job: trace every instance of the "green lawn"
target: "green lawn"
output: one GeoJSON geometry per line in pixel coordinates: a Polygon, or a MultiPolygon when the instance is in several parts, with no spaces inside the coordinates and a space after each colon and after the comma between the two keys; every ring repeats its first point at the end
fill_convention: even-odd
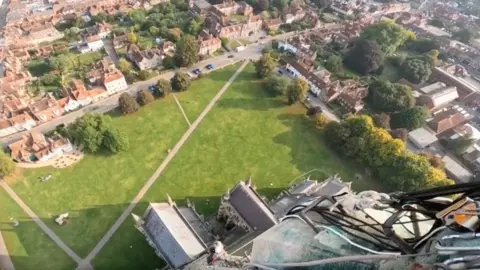
{"type": "Polygon", "coordinates": [[[50,239],[22,210],[8,195],[3,189],[0,189],[0,229],[10,255],[16,269],[23,270],[48,269],[56,269],[61,270],[66,269],[73,270],[76,266],[75,262],[69,257],[59,248],[50,239]],[[19,226],[14,227],[12,221],[15,220],[19,221],[19,226]]]}
{"type": "MultiPolygon", "coordinates": [[[[251,175],[260,192],[270,197],[278,195],[295,177],[313,169],[320,169],[311,176],[320,180],[338,172],[343,179],[350,181],[354,180],[355,167],[345,162],[324,145],[319,133],[314,129],[311,121],[304,116],[306,110],[301,105],[287,106],[283,99],[272,99],[265,94],[262,82],[258,81],[254,73],[253,65],[249,65],[243,73],[234,82],[178,153],[146,195],[142,203],[137,206],[133,213],[142,215],[148,201],[157,202],[165,200],[167,192],[181,206],[186,197],[194,201],[200,214],[209,215],[218,210],[219,196],[239,181],[251,175]]],[[[96,269],[134,269],[159,267],[160,261],[153,256],[152,248],[146,244],[143,236],[134,229],[132,219],[130,218],[97,256],[93,262],[96,269]]],[[[356,190],[379,188],[379,184],[363,180],[352,183],[356,190]]]]}
{"type": "MultiPolygon", "coordinates": [[[[149,105],[132,116],[114,117],[114,125],[128,133],[131,147],[129,151],[112,156],[98,155],[88,155],[79,163],[71,167],[61,170],[47,168],[23,171],[23,177],[12,184],[13,188],[24,201],[76,252],[81,256],[86,256],[111,226],[166,156],[168,149],[173,147],[188,127],[173,98],[172,96],[164,100],[159,100],[149,105]],[[57,215],[68,211],[71,217],[68,225],[60,227],[54,223],[53,219],[57,215]],[[46,183],[38,182],[39,177],[50,173],[54,176],[46,183]]],[[[196,118],[215,94],[234,72],[237,66],[234,66],[212,73],[211,77],[206,77],[194,82],[190,90],[178,95],[181,102],[188,100],[193,102],[184,102],[185,110],[192,119],[196,118]]]]}
{"type": "Polygon", "coordinates": [[[400,74],[399,68],[393,65],[392,64],[390,61],[385,61],[384,66],[383,72],[382,73],[379,77],[380,79],[387,80],[392,82],[396,82],[402,78],[402,77],[400,74]]]}

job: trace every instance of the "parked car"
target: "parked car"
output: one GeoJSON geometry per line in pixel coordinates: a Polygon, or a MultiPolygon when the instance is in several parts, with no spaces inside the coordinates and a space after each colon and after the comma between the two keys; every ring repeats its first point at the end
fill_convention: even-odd
{"type": "Polygon", "coordinates": [[[215,69],[213,68],[215,67],[211,64],[209,64],[205,67],[209,70],[215,69]]]}
{"type": "Polygon", "coordinates": [[[195,69],[191,72],[197,75],[199,75],[201,73],[200,69],[196,68],[198,69],[195,69]]]}
{"type": "Polygon", "coordinates": [[[229,55],[228,58],[234,58],[234,55],[229,55]]]}

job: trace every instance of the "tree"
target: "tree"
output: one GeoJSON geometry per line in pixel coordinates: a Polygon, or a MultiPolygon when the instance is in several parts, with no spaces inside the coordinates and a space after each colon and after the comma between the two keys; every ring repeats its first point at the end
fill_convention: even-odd
{"type": "Polygon", "coordinates": [[[5,177],[11,174],[15,169],[15,165],[11,158],[8,156],[2,151],[0,151],[0,177],[4,178],[5,177]]]}
{"type": "Polygon", "coordinates": [[[379,113],[381,114],[374,114],[372,117],[372,119],[374,123],[377,127],[387,129],[387,131],[390,127],[390,117],[389,115],[384,113],[379,113]]]}
{"type": "Polygon", "coordinates": [[[322,113],[322,111],[321,107],[317,106],[312,106],[307,109],[306,115],[310,117],[318,115],[320,113],[322,113]]]}
{"type": "Polygon", "coordinates": [[[429,22],[430,25],[440,28],[444,28],[444,26],[443,21],[442,21],[439,19],[431,19],[429,22]]]}
{"type": "Polygon", "coordinates": [[[332,55],[327,59],[325,63],[325,67],[330,71],[334,73],[338,73],[342,71],[343,67],[342,59],[341,57],[336,55],[332,55]]]}
{"type": "Polygon", "coordinates": [[[424,124],[428,114],[427,110],[421,106],[416,106],[409,109],[396,113],[391,116],[391,122],[390,124],[392,128],[405,128],[408,130],[413,130],[419,128],[424,124]]]}
{"type": "Polygon", "coordinates": [[[159,81],[158,79],[157,86],[158,90],[159,91],[155,92],[158,97],[165,97],[169,95],[172,91],[172,88],[170,82],[164,79],[160,79],[159,81]]]}
{"type": "Polygon", "coordinates": [[[47,85],[53,85],[59,82],[59,77],[53,74],[49,73],[48,73],[44,75],[43,75],[40,80],[41,80],[42,84],[47,85]]]}
{"type": "Polygon", "coordinates": [[[288,87],[286,95],[287,95],[287,99],[289,104],[293,104],[297,102],[302,100],[306,94],[309,88],[307,81],[302,78],[295,78],[288,87]]]}
{"type": "Polygon", "coordinates": [[[267,0],[258,0],[256,5],[259,11],[263,11],[268,10],[269,6],[269,1],[267,0]]]}
{"type": "Polygon", "coordinates": [[[333,1],[331,0],[314,0],[313,3],[318,7],[322,9],[330,7],[330,5],[331,5],[333,1]]]}
{"type": "Polygon", "coordinates": [[[383,52],[387,55],[389,55],[396,51],[398,47],[404,44],[408,39],[412,39],[415,37],[413,33],[407,30],[401,26],[397,24],[392,20],[385,19],[381,21],[365,28],[361,34],[359,39],[374,41],[378,44],[383,52]]]}
{"type": "Polygon", "coordinates": [[[68,133],[75,144],[80,145],[86,151],[93,153],[97,152],[100,150],[104,149],[103,141],[106,131],[114,129],[111,123],[111,116],[95,113],[88,113],[76,120],[73,124],[68,127],[68,133]]]}
{"type": "Polygon", "coordinates": [[[129,32],[127,36],[127,38],[130,44],[134,44],[137,43],[137,35],[136,37],[135,33],[131,32],[129,32]]]}
{"type": "Polygon", "coordinates": [[[328,118],[322,113],[318,113],[320,114],[315,115],[315,127],[321,129],[322,129],[330,122],[328,118]]]}
{"type": "Polygon", "coordinates": [[[407,58],[402,67],[402,73],[405,78],[411,82],[416,84],[420,84],[425,82],[430,76],[432,71],[432,67],[430,63],[420,58],[415,57],[413,58],[407,58]]]}
{"type": "Polygon", "coordinates": [[[198,53],[199,47],[198,49],[198,44],[194,37],[190,35],[184,35],[179,41],[176,46],[176,48],[175,59],[178,66],[185,67],[190,66],[198,61],[198,53]]]}
{"type": "Polygon", "coordinates": [[[192,18],[187,25],[186,30],[187,33],[193,36],[197,36],[200,31],[201,31],[203,23],[204,23],[203,19],[202,19],[199,17],[195,18],[192,18]]]}
{"type": "Polygon", "coordinates": [[[472,138],[464,136],[461,136],[457,138],[449,141],[448,141],[447,145],[447,149],[448,149],[456,153],[457,154],[462,154],[466,149],[474,144],[476,140],[472,138]]]}
{"type": "Polygon", "coordinates": [[[117,65],[119,69],[122,73],[126,75],[130,73],[133,69],[133,65],[126,59],[122,57],[122,58],[119,59],[117,65]]]}
{"type": "Polygon", "coordinates": [[[370,84],[368,100],[370,104],[376,111],[381,112],[389,113],[398,111],[410,108],[415,104],[415,100],[413,96],[411,88],[407,85],[395,83],[391,83],[387,81],[375,81],[370,84]]]}
{"type": "Polygon", "coordinates": [[[117,153],[123,151],[127,151],[129,148],[129,140],[125,133],[118,131],[120,130],[114,129],[109,129],[104,133],[102,143],[102,147],[112,153],[117,153]]]}
{"type": "Polygon", "coordinates": [[[266,77],[272,73],[275,67],[275,61],[270,54],[263,54],[259,60],[255,62],[255,66],[256,72],[258,77],[262,78],[266,77]]]}
{"type": "Polygon", "coordinates": [[[157,36],[159,34],[160,30],[159,28],[155,26],[151,26],[149,29],[149,33],[153,36],[157,36]]]}
{"type": "Polygon", "coordinates": [[[390,133],[393,138],[403,140],[401,141],[406,142],[408,138],[408,130],[404,128],[398,128],[390,131],[390,133]]]}
{"type": "Polygon", "coordinates": [[[437,40],[426,38],[417,38],[419,39],[411,40],[407,45],[407,47],[420,53],[426,53],[432,50],[438,50],[440,49],[440,45],[437,40]]]}
{"type": "Polygon", "coordinates": [[[468,44],[470,40],[471,40],[473,36],[472,32],[468,29],[463,28],[463,29],[460,30],[454,33],[453,33],[452,37],[455,39],[460,41],[466,44],[468,44]]]}
{"type": "Polygon", "coordinates": [[[443,169],[445,165],[445,164],[441,157],[437,155],[432,155],[432,154],[428,152],[425,152],[418,154],[427,158],[432,167],[440,169],[443,169]]]}
{"type": "Polygon", "coordinates": [[[362,39],[357,41],[355,45],[348,53],[344,60],[345,64],[350,68],[360,74],[366,75],[378,69],[383,65],[384,61],[384,54],[379,45],[375,41],[362,39]]]}
{"type": "Polygon", "coordinates": [[[170,83],[173,90],[178,92],[185,91],[188,89],[191,83],[190,79],[185,73],[181,72],[176,72],[174,76],[171,80],[170,83]]]}
{"type": "Polygon", "coordinates": [[[171,69],[175,68],[175,59],[173,57],[169,56],[165,56],[165,57],[162,62],[163,67],[166,69],[171,69]]]}
{"type": "Polygon", "coordinates": [[[150,71],[146,70],[141,70],[140,72],[139,70],[137,77],[138,75],[138,79],[143,81],[149,79],[152,75],[152,73],[150,71]]]}
{"type": "Polygon", "coordinates": [[[119,98],[119,105],[121,112],[125,115],[134,113],[138,111],[139,107],[138,103],[137,102],[132,96],[127,93],[122,93],[119,98]]]}
{"type": "Polygon", "coordinates": [[[221,45],[225,48],[227,47],[229,43],[229,39],[225,37],[221,37],[220,39],[221,41],[221,45]]]}
{"type": "Polygon", "coordinates": [[[266,89],[270,95],[274,97],[278,96],[283,95],[286,93],[289,82],[289,80],[283,76],[281,77],[273,75],[271,75],[267,78],[266,83],[266,89]]]}
{"type": "Polygon", "coordinates": [[[151,103],[155,100],[152,94],[147,90],[140,90],[138,93],[138,98],[137,96],[138,102],[141,106],[144,106],[151,103]]]}

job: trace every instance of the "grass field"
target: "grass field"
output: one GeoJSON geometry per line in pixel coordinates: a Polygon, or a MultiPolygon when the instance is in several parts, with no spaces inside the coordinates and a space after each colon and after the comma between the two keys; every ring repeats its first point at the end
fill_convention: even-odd
{"type": "MultiPolygon", "coordinates": [[[[173,147],[188,127],[172,96],[166,99],[154,102],[133,115],[114,118],[114,125],[127,133],[130,140],[130,150],[113,156],[97,155],[88,155],[80,162],[72,167],[61,170],[46,168],[22,171],[23,175],[10,185],[23,200],[76,252],[82,257],[86,256],[130,202],[165,157],[168,149],[173,147]],[[71,217],[68,225],[60,227],[53,221],[55,216],[68,211],[71,217]],[[47,182],[39,182],[38,178],[50,173],[54,176],[47,182]]],[[[216,93],[233,74],[239,65],[235,65],[213,73],[209,76],[193,82],[189,91],[178,94],[179,101],[184,103],[184,108],[191,119],[196,118],[216,93]]]]}
{"type": "MultiPolygon", "coordinates": [[[[329,175],[337,173],[348,182],[354,179],[355,167],[338,158],[336,154],[326,147],[310,120],[305,117],[305,109],[301,105],[287,106],[284,100],[270,98],[265,94],[262,82],[258,81],[254,73],[253,65],[249,65],[230,87],[171,162],[134,211],[137,215],[142,215],[148,202],[156,202],[165,201],[167,192],[181,206],[187,197],[194,201],[200,214],[208,215],[213,213],[218,209],[219,197],[230,187],[250,174],[260,193],[272,197],[278,195],[295,177],[313,169],[321,169],[311,177],[322,180],[329,175]]],[[[147,245],[142,235],[134,229],[132,220],[130,217],[120,228],[103,250],[98,254],[93,263],[96,269],[126,269],[159,267],[161,263],[158,258],[152,257],[153,252],[151,247],[147,245]]],[[[364,180],[352,183],[356,190],[379,188],[379,184],[364,180]]]]}
{"type": "Polygon", "coordinates": [[[13,201],[3,189],[0,189],[0,230],[8,249],[11,258],[16,268],[20,270],[51,269],[73,269],[77,266],[72,259],[71,259],[59,248],[50,239],[33,221],[29,219],[19,206],[13,201]],[[19,225],[15,228],[11,222],[15,220],[19,221],[19,225]]]}

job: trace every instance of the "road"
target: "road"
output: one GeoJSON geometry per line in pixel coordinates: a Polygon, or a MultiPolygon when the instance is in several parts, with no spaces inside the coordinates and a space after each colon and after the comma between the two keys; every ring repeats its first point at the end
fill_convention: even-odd
{"type": "Polygon", "coordinates": [[[117,64],[117,63],[119,59],[115,49],[114,50],[113,41],[110,39],[103,39],[104,47],[105,50],[109,57],[112,59],[113,63],[117,64]]]}
{"type": "MultiPolygon", "coordinates": [[[[86,113],[91,112],[105,113],[117,107],[120,94],[126,92],[131,94],[135,94],[140,90],[145,89],[149,86],[155,84],[160,79],[171,79],[177,70],[169,71],[149,80],[135,83],[129,86],[129,88],[123,92],[118,93],[93,104],[86,106],[79,110],[69,113],[45,123],[39,125],[27,131],[23,131],[0,138],[0,141],[4,144],[9,144],[19,139],[24,135],[30,132],[40,132],[44,133],[55,129],[58,125],[71,123],[86,113]]],[[[262,49],[267,45],[258,43],[253,43],[247,46],[246,49],[240,52],[232,52],[219,56],[200,61],[188,69],[182,68],[181,71],[187,72],[197,68],[201,70],[205,73],[208,71],[204,68],[208,64],[212,64],[217,69],[227,65],[229,65],[242,60],[249,59],[255,60],[260,58],[262,49]],[[233,54],[233,58],[228,57],[233,54]]],[[[300,33],[302,32],[291,32],[272,37],[268,37],[262,40],[262,43],[266,43],[273,40],[283,39],[300,33]]]]}

